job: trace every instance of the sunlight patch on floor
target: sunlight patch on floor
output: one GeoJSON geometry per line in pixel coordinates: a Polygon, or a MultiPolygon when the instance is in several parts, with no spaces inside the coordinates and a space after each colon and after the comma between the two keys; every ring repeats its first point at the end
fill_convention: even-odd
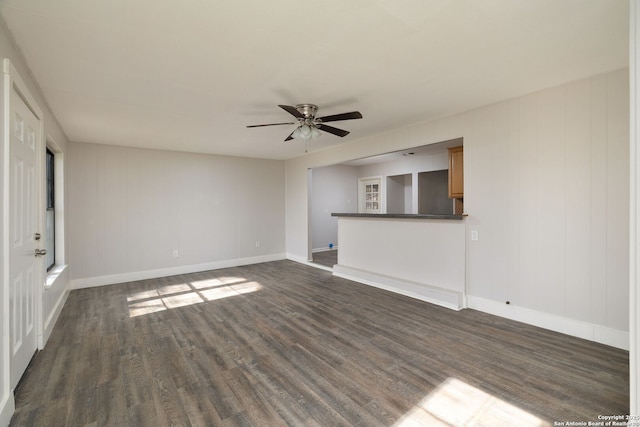
{"type": "Polygon", "coordinates": [[[159,292],[155,289],[152,290],[144,291],[134,293],[128,296],[127,299],[128,302],[132,302],[141,300],[145,300],[151,298],[157,297],[159,292]]]}
{"type": "Polygon", "coordinates": [[[202,303],[259,291],[263,288],[258,282],[247,282],[245,278],[229,277],[211,279],[186,283],[169,285],[156,289],[134,293],[127,297],[129,305],[129,316],[134,317],[202,303]]]}
{"type": "Polygon", "coordinates": [[[456,378],[449,378],[428,395],[395,423],[394,427],[443,426],[476,426],[499,427],[505,426],[534,427],[548,427],[549,423],[515,406],[485,392],[456,378]]]}
{"type": "Polygon", "coordinates": [[[191,292],[178,295],[171,295],[161,299],[168,309],[177,308],[187,306],[204,302],[204,299],[194,292],[191,292]]]}
{"type": "Polygon", "coordinates": [[[207,301],[211,301],[231,296],[254,292],[259,290],[263,288],[259,283],[255,282],[250,282],[242,284],[233,285],[206,290],[200,292],[207,301]]]}
{"type": "Polygon", "coordinates": [[[129,309],[130,317],[134,317],[138,316],[166,310],[166,306],[164,304],[161,299],[155,299],[129,304],[129,309]]]}
{"type": "Polygon", "coordinates": [[[171,295],[182,292],[187,292],[192,290],[192,288],[189,284],[186,283],[182,284],[176,284],[164,286],[158,289],[158,294],[161,295],[171,295]]]}
{"type": "Polygon", "coordinates": [[[246,279],[242,277],[222,277],[218,278],[215,278],[198,281],[191,282],[192,286],[197,289],[202,289],[233,284],[239,283],[246,282],[246,279]]]}

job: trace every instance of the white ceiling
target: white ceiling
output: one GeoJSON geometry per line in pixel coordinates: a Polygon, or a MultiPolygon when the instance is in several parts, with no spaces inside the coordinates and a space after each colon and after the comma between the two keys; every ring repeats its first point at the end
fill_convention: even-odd
{"type": "Polygon", "coordinates": [[[304,144],[298,140],[283,142],[294,126],[279,126],[247,129],[245,125],[290,121],[291,117],[276,104],[314,103],[320,107],[319,116],[359,110],[365,118],[331,124],[353,132],[343,139],[326,133],[308,148],[313,151],[416,122],[453,114],[588,76],[628,66],[628,0],[274,0],[0,0],[0,13],[70,141],[288,160],[304,153],[304,144]]]}

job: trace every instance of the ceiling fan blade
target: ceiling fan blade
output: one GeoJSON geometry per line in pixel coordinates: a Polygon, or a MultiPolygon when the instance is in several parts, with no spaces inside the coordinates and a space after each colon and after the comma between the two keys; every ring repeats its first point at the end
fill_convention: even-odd
{"type": "Polygon", "coordinates": [[[359,119],[363,118],[362,114],[357,111],[353,111],[355,112],[351,112],[333,115],[322,117],[315,119],[323,123],[326,122],[339,121],[344,120],[359,119]]]}
{"type": "Polygon", "coordinates": [[[292,115],[297,118],[304,118],[304,115],[299,112],[295,107],[286,105],[277,105],[281,108],[288,112],[292,115]]]}
{"type": "Polygon", "coordinates": [[[291,125],[296,124],[291,122],[292,123],[280,123],[266,124],[254,125],[250,125],[246,126],[247,128],[260,127],[270,126],[283,125],[291,125]]]}
{"type": "Polygon", "coordinates": [[[294,135],[292,134],[296,131],[294,129],[294,132],[293,132],[283,141],[286,141],[284,142],[289,141],[294,139],[292,135],[294,135]]]}
{"type": "Polygon", "coordinates": [[[343,137],[349,134],[350,132],[327,125],[326,125],[319,123],[315,126],[319,129],[330,133],[340,137],[343,137]]]}

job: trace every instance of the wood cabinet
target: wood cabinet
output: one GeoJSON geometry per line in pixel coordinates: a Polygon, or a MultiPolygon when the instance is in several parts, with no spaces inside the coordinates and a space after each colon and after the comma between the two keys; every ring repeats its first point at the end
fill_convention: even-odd
{"type": "Polygon", "coordinates": [[[449,148],[449,157],[448,194],[449,198],[464,198],[464,186],[463,163],[463,146],[449,148]]]}

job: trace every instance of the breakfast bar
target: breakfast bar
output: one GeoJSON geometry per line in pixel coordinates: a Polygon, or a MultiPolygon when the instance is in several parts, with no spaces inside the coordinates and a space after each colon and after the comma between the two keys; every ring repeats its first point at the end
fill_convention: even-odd
{"type": "Polygon", "coordinates": [[[465,306],[466,224],[462,215],[381,214],[333,213],[332,216],[338,217],[338,264],[334,266],[334,275],[423,300],[459,311],[465,306]]]}

